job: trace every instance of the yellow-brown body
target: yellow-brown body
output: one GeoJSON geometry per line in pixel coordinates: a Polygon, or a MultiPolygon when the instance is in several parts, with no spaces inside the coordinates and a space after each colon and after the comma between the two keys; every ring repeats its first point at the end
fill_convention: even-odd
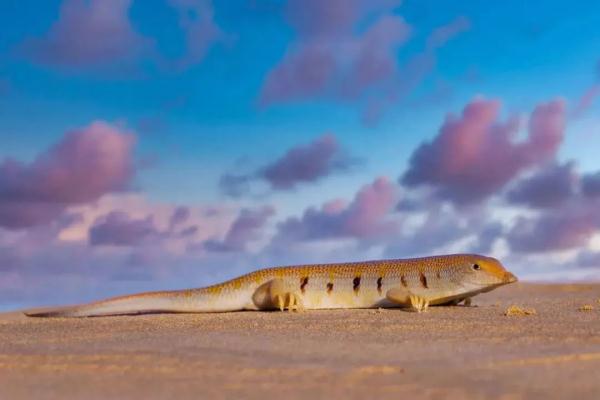
{"type": "Polygon", "coordinates": [[[280,267],[259,270],[223,283],[203,288],[178,291],[154,292],[121,297],[84,305],[27,314],[33,316],[93,316],[161,312],[220,312],[245,310],[363,308],[386,307],[412,307],[420,311],[426,309],[428,305],[453,304],[502,285],[516,281],[516,277],[504,269],[500,262],[492,258],[478,255],[459,254],[409,259],[387,260],[333,264],[280,267]]]}

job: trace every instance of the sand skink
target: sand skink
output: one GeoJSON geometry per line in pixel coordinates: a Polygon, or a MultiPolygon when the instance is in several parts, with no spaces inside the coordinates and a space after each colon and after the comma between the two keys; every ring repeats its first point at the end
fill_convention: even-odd
{"type": "Polygon", "coordinates": [[[289,310],[355,308],[379,308],[406,307],[420,312],[426,310],[431,305],[452,305],[464,301],[468,305],[473,296],[516,281],[515,275],[507,271],[497,259],[471,254],[457,254],[417,258],[332,264],[279,267],[259,270],[225,282],[204,288],[174,291],[149,292],[109,299],[88,304],[38,311],[24,312],[30,317],[82,317],[152,313],[185,313],[218,312],[249,310],[289,310]]]}

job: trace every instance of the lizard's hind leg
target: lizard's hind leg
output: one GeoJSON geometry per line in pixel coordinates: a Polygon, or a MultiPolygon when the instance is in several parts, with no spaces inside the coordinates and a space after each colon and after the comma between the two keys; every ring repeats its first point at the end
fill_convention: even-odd
{"type": "Polygon", "coordinates": [[[253,301],[258,309],[278,309],[282,311],[286,310],[291,311],[303,311],[304,309],[301,296],[287,287],[284,281],[280,279],[273,279],[260,286],[255,292],[253,296],[253,301]]]}
{"type": "Polygon", "coordinates": [[[429,305],[429,301],[423,297],[414,295],[411,295],[410,298],[411,305],[413,309],[417,312],[422,312],[427,311],[429,305]]]}

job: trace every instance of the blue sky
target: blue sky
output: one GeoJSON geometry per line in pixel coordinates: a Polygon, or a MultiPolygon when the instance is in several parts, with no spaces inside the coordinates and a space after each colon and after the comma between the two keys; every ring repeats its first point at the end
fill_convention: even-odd
{"type": "MultiPolygon", "coordinates": [[[[600,149],[600,61],[600,6],[597,2],[531,1],[482,2],[478,1],[300,1],[110,0],[67,0],[59,1],[4,1],[0,6],[0,167],[0,249],[13,248],[6,286],[26,285],[26,294],[6,299],[16,304],[46,301],[49,295],[33,295],[44,282],[63,282],[64,274],[45,268],[39,257],[74,250],[127,270],[127,257],[145,252],[148,246],[163,249],[164,262],[180,265],[199,283],[206,283],[206,269],[218,268],[217,278],[252,269],[255,263],[296,263],[305,246],[320,247],[308,261],[333,261],[343,254],[357,258],[476,249],[447,226],[432,228],[431,234],[451,237],[426,249],[406,248],[396,254],[392,242],[417,240],[410,223],[450,208],[448,217],[467,225],[476,212],[506,227],[487,251],[516,263],[517,270],[537,280],[546,276],[600,277],[597,269],[579,266],[600,251],[596,235],[600,225],[576,231],[577,240],[558,238],[530,251],[516,251],[506,244],[519,216],[544,218],[549,210],[507,203],[507,192],[553,165],[573,161],[574,186],[589,181],[600,168],[596,149],[600,149]],[[519,117],[522,121],[513,138],[515,143],[528,138],[527,120],[542,103],[561,101],[560,145],[517,169],[476,204],[478,212],[434,193],[464,187],[459,177],[424,178],[412,187],[397,182],[408,169],[426,168],[409,161],[422,142],[436,140],[449,112],[458,116],[468,104],[493,99],[501,103],[496,123],[519,117]],[[33,187],[40,170],[72,166],[73,161],[51,150],[58,145],[77,153],[79,147],[65,140],[68,131],[92,136],[94,120],[107,125],[97,129],[115,140],[129,134],[136,139],[126,155],[131,171],[106,169],[111,183],[60,202],[60,211],[36,222],[2,225],[2,207],[14,207],[13,198],[40,206],[34,189],[26,196],[8,181],[8,158],[22,163],[19,175],[24,187],[33,187]],[[385,176],[398,198],[411,198],[422,206],[411,215],[397,214],[394,206],[375,218],[398,219],[399,228],[383,236],[348,230],[353,222],[340,218],[338,229],[287,241],[289,257],[271,250],[284,237],[282,223],[292,217],[305,224],[304,211],[340,197],[350,204],[363,187],[376,191],[376,178],[385,176]],[[197,210],[223,207],[223,219],[209,228],[206,221],[187,221],[203,232],[183,243],[172,237],[165,239],[165,217],[176,206],[197,210]],[[150,219],[139,240],[93,246],[88,235],[93,226],[115,222],[106,215],[120,212],[119,229],[150,219]],[[244,233],[245,241],[215,255],[202,246],[208,239],[225,241],[242,210],[259,210],[272,206],[275,214],[259,213],[244,233]],[[288,177],[291,188],[278,189],[264,172],[265,167],[283,168],[287,165],[299,174],[288,177]],[[227,174],[245,178],[250,188],[237,196],[228,196],[218,182],[227,174]],[[66,215],[78,214],[85,222],[55,226],[66,215]],[[307,162],[295,164],[286,157],[296,148],[307,162]],[[31,244],[41,232],[49,238],[44,246],[31,244]],[[28,283],[28,273],[41,274],[44,278],[34,284],[28,283]],[[137,205],[119,201],[119,196],[137,196],[137,205]],[[80,232],[65,244],[65,231],[80,232]],[[49,165],[33,161],[38,157],[52,159],[49,165]],[[544,254],[554,260],[546,271],[544,254]],[[333,144],[318,139],[333,134],[333,144]],[[200,273],[189,265],[207,265],[200,273]],[[212,266],[231,262],[232,268],[212,266]]],[[[113,293],[130,287],[113,272],[100,276],[88,272],[85,266],[75,265],[67,272],[100,292],[113,293]]],[[[569,210],[582,207],[575,198],[585,189],[572,187],[574,197],[552,205],[555,214],[569,216],[569,210]]],[[[161,288],[155,265],[144,265],[143,288],[161,288]]],[[[167,285],[182,286],[182,271],[170,271],[167,285]]],[[[71,300],[84,296],[73,288],[71,300]]],[[[367,218],[365,225],[381,223],[367,218]]]]}

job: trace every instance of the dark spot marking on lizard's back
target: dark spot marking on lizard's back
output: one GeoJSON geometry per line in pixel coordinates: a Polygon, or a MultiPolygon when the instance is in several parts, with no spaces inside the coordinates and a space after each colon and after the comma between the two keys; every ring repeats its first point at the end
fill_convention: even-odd
{"type": "Polygon", "coordinates": [[[353,291],[354,289],[355,293],[359,293],[358,292],[360,288],[361,277],[359,276],[358,276],[353,279],[353,291]]]}
{"type": "Polygon", "coordinates": [[[377,280],[377,289],[379,294],[381,295],[382,291],[382,281],[383,277],[379,277],[377,280]]]}
{"type": "Polygon", "coordinates": [[[419,273],[420,281],[422,285],[424,288],[428,288],[427,278],[426,277],[424,273],[420,271],[419,273]]]}
{"type": "Polygon", "coordinates": [[[404,275],[401,275],[401,282],[404,287],[407,287],[408,285],[406,278],[404,275]]]}
{"type": "Polygon", "coordinates": [[[441,279],[441,275],[440,271],[437,271],[436,273],[436,277],[437,279],[441,279]]]}
{"type": "Polygon", "coordinates": [[[308,277],[304,277],[302,278],[301,279],[301,283],[300,288],[302,293],[306,292],[305,291],[305,288],[308,283],[309,279],[308,277]]]}
{"type": "Polygon", "coordinates": [[[334,285],[332,282],[328,282],[330,283],[327,283],[327,293],[330,294],[332,292],[334,285]]]}

